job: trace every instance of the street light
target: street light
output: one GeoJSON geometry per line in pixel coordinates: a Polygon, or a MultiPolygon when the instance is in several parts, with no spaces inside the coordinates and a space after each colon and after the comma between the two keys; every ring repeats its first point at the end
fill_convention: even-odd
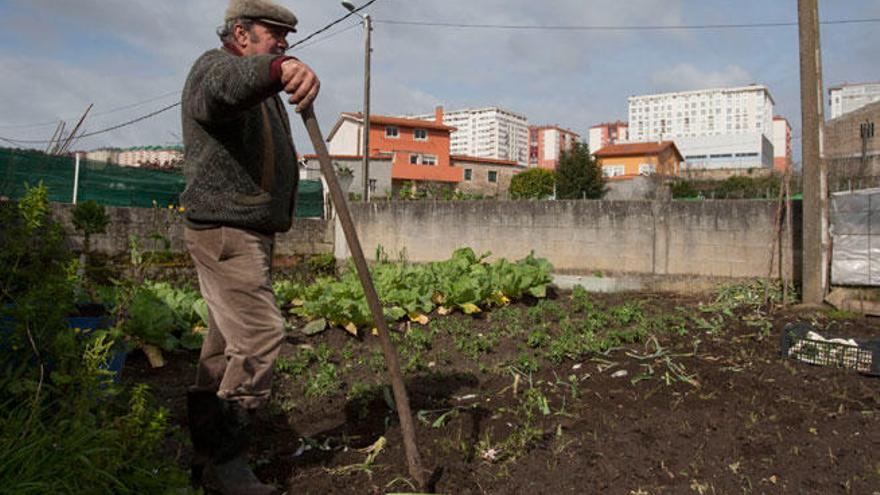
{"type": "Polygon", "coordinates": [[[341,1],[342,6],[351,12],[358,15],[364,20],[365,32],[365,50],[364,73],[364,94],[363,115],[364,121],[363,130],[363,191],[364,189],[363,197],[365,202],[369,201],[369,142],[370,120],[370,76],[371,34],[372,28],[370,14],[363,15],[357,12],[357,7],[352,3],[348,1],[341,1]]]}

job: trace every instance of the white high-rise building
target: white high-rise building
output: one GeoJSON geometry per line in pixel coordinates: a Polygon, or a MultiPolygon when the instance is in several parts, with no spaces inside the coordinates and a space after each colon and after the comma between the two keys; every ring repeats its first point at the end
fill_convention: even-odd
{"type": "MultiPolygon", "coordinates": [[[[442,113],[442,121],[444,125],[455,127],[450,138],[450,154],[454,155],[515,161],[522,166],[527,166],[529,159],[529,126],[527,117],[498,107],[487,107],[488,108],[454,110],[442,113]]],[[[433,120],[435,113],[408,117],[423,120],[433,120]]]]}
{"type": "Polygon", "coordinates": [[[773,112],[774,102],[767,88],[761,84],[742,87],[720,88],[629,97],[629,142],[643,142],[673,140],[685,159],[684,169],[728,169],[773,167],[773,112]]]}
{"type": "Polygon", "coordinates": [[[862,107],[873,102],[880,100],[880,83],[865,83],[863,84],[845,84],[829,88],[830,109],[831,113],[830,118],[833,119],[862,107]]]}

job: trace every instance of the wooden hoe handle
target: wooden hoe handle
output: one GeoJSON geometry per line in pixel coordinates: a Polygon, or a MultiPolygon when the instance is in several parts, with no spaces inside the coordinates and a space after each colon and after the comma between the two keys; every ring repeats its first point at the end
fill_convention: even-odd
{"type": "Polygon", "coordinates": [[[400,420],[406,456],[410,474],[422,491],[427,489],[425,475],[417,445],[413,420],[408,397],[401,372],[397,353],[390,338],[388,326],[363,253],[344,194],[340,186],[316,118],[312,105],[301,111],[302,118],[320,163],[321,171],[328,185],[331,199],[339,219],[354,262],[378,333],[392,387],[398,415],[400,420]]]}

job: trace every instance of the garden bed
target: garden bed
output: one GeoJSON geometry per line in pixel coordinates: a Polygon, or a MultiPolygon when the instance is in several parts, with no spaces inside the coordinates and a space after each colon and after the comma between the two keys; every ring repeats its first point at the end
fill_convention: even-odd
{"type": "MultiPolygon", "coordinates": [[[[780,333],[787,322],[808,321],[827,337],[877,338],[877,321],[843,313],[812,313],[780,307],[768,316],[760,305],[764,292],[754,287],[743,287],[717,296],[688,297],[665,294],[559,294],[553,299],[531,300],[471,315],[431,313],[429,325],[396,324],[394,336],[405,372],[423,463],[433,471],[432,484],[437,493],[590,493],[633,494],[684,493],[875,493],[880,485],[880,380],[849,371],[810,365],[779,357],[780,333]]],[[[257,474],[296,494],[411,492],[400,429],[391,406],[378,339],[368,334],[358,338],[337,327],[307,337],[298,330],[307,322],[291,317],[293,327],[278,360],[273,403],[263,415],[253,449],[257,474]],[[375,456],[363,451],[384,437],[387,442],[375,456]]],[[[131,355],[123,379],[150,384],[154,394],[171,410],[174,420],[185,427],[184,392],[194,377],[197,353],[181,351],[168,356],[168,367],[151,370],[140,353],[131,355]]],[[[182,466],[188,461],[187,446],[173,443],[182,466]]]]}

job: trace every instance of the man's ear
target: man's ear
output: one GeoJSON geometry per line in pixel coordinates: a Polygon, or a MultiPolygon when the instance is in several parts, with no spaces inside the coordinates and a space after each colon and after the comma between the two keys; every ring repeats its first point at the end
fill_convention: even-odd
{"type": "Polygon", "coordinates": [[[247,45],[249,41],[249,35],[248,31],[244,26],[240,24],[236,24],[233,31],[235,40],[238,45],[243,47],[247,45]]]}

